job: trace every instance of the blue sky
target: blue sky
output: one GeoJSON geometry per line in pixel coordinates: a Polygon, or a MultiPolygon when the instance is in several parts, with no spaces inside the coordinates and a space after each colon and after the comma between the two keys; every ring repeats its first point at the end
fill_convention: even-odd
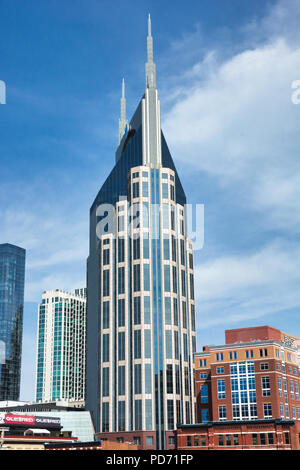
{"type": "Polygon", "coordinates": [[[298,0],[240,0],[174,1],[44,0],[0,0],[0,77],[7,85],[7,105],[0,105],[0,242],[14,243],[26,248],[27,254],[21,399],[34,399],[34,388],[37,306],[43,290],[57,288],[70,290],[85,284],[85,265],[88,252],[89,207],[113,165],[118,132],[119,103],[122,77],[126,80],[127,110],[130,118],[144,90],[147,14],[151,13],[158,87],[162,106],[162,126],[190,203],[205,205],[205,241],[203,249],[195,253],[198,338],[198,350],[205,344],[221,344],[224,340],[224,329],[268,324],[300,337],[299,304],[299,182],[300,106],[291,103],[291,83],[300,78],[300,6],[298,0]]]}

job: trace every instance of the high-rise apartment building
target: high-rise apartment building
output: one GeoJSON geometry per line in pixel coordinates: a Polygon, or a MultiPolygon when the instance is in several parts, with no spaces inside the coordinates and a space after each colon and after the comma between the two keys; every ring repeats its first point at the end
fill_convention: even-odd
{"type": "Polygon", "coordinates": [[[119,145],[117,149],[115,165],[99,192],[90,210],[90,250],[88,262],[87,375],[86,404],[93,415],[95,427],[99,437],[109,434],[109,439],[132,439],[143,448],[165,448],[173,444],[173,431],[178,423],[193,423],[195,418],[194,373],[193,354],[196,350],[193,254],[192,242],[187,238],[186,207],[186,197],[162,131],[160,121],[160,105],[156,83],[156,72],[153,60],[153,42],[149,17],[147,43],[146,90],[130,122],[126,121],[124,81],[122,86],[121,115],[119,126],[119,145]]]}
{"type": "MultiPolygon", "coordinates": [[[[60,400],[83,402],[85,394],[85,364],[86,342],[86,299],[84,295],[71,294],[57,289],[43,292],[42,297],[42,302],[39,306],[38,317],[36,384],[36,401],[40,402],[60,400]]],[[[83,294],[84,290],[80,289],[76,292],[83,294]]]]}
{"type": "Polygon", "coordinates": [[[25,255],[26,253],[24,249],[7,243],[0,245],[0,400],[18,400],[20,391],[21,360],[22,344],[23,319],[24,297],[25,261],[25,255]]]}

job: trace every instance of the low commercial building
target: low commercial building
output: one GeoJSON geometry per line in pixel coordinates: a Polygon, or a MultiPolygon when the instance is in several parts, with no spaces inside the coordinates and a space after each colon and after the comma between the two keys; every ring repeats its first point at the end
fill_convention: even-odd
{"type": "Polygon", "coordinates": [[[134,450],[138,450],[138,446],[134,444],[126,443],[121,443],[103,440],[99,440],[101,441],[78,443],[80,442],[74,443],[76,442],[70,443],[50,443],[45,446],[45,450],[57,450],[61,451],[65,450],[69,451],[70,450],[112,450],[119,450],[117,451],[128,450],[132,451],[134,450]]]}
{"type": "Polygon", "coordinates": [[[71,431],[73,435],[77,437],[79,442],[91,442],[95,440],[94,432],[94,428],[90,412],[81,408],[77,408],[74,404],[62,401],[43,403],[19,402],[9,402],[0,402],[0,412],[15,413],[22,415],[33,415],[37,417],[41,417],[46,416],[59,419],[62,427],[62,431],[71,431]]]}
{"type": "Polygon", "coordinates": [[[64,443],[64,444],[77,441],[77,437],[73,437],[71,431],[62,431],[60,420],[61,419],[47,416],[39,416],[20,414],[0,413],[0,450],[44,450],[46,443],[64,443]]]}
{"type": "Polygon", "coordinates": [[[294,421],[290,420],[272,419],[268,420],[215,422],[204,423],[192,425],[178,425],[177,434],[177,450],[248,450],[252,449],[271,450],[300,450],[298,433],[296,429],[294,421]]]}

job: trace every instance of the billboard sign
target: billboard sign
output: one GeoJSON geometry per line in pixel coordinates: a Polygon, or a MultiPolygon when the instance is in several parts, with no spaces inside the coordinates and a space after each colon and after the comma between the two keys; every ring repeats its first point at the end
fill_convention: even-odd
{"type": "Polygon", "coordinates": [[[20,426],[38,427],[47,428],[52,427],[56,428],[61,427],[60,418],[54,417],[35,416],[31,415],[6,414],[4,416],[3,413],[0,417],[0,423],[11,425],[20,426]]]}

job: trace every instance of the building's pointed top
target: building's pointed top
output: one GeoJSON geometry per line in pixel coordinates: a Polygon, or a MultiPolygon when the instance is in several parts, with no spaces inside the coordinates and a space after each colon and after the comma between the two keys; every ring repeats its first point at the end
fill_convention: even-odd
{"type": "Polygon", "coordinates": [[[151,36],[151,19],[150,14],[149,12],[148,19],[148,36],[151,36]]]}
{"type": "Polygon", "coordinates": [[[126,99],[125,98],[125,81],[123,77],[122,82],[122,98],[126,99]]]}
{"type": "Polygon", "coordinates": [[[153,39],[151,33],[151,18],[149,13],[148,18],[148,26],[147,47],[147,53],[146,74],[146,87],[149,88],[156,88],[156,69],[155,65],[153,61],[153,39]]]}
{"type": "Polygon", "coordinates": [[[125,81],[123,77],[122,82],[122,96],[120,102],[120,110],[119,129],[119,144],[125,132],[126,127],[127,123],[126,118],[126,107],[125,88],[125,81]]]}

